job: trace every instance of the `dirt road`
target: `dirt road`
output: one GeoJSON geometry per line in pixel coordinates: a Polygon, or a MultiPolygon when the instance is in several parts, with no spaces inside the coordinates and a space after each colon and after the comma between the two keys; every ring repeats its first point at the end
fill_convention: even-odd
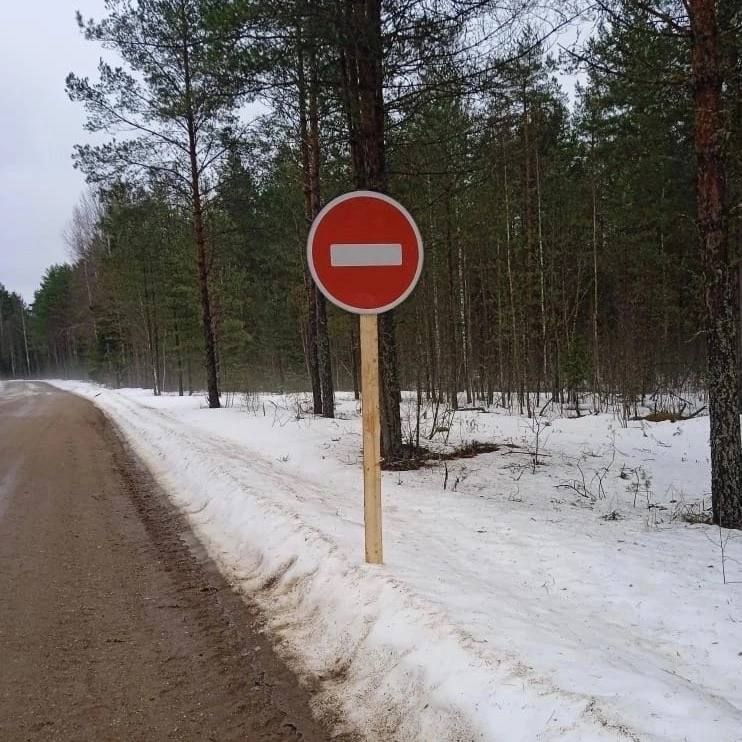
{"type": "Polygon", "coordinates": [[[259,614],[236,596],[211,564],[194,546],[186,525],[120,441],[105,417],[91,403],[39,383],[0,383],[0,740],[148,740],[220,740],[275,741],[336,739],[311,716],[308,693],[274,653],[260,626],[259,614]]]}

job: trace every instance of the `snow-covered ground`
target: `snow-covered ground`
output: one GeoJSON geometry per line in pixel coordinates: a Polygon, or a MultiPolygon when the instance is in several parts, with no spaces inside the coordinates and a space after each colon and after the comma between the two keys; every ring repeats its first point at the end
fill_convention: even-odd
{"type": "Polygon", "coordinates": [[[255,396],[222,410],[208,410],[201,397],[153,396],[145,390],[110,390],[80,382],[54,382],[59,386],[91,398],[115,421],[190,520],[198,536],[236,586],[258,597],[284,652],[300,671],[321,681],[320,703],[341,708],[346,719],[373,740],[444,742],[456,740],[692,740],[714,742],[742,740],[742,583],[742,534],[687,523],[679,517],[709,504],[708,418],[672,423],[629,422],[626,428],[611,414],[552,420],[538,431],[541,464],[533,466],[536,431],[527,419],[502,412],[457,412],[434,437],[433,447],[474,441],[518,445],[409,472],[383,473],[385,566],[363,564],[361,441],[358,403],[341,394],[336,421],[311,417],[301,397],[255,396]]]}

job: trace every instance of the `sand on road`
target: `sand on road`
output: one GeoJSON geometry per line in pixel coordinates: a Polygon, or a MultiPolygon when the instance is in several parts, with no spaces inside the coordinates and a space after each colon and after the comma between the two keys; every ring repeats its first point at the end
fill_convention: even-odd
{"type": "Polygon", "coordinates": [[[185,523],[122,441],[106,417],[90,402],[33,381],[0,383],[0,739],[7,742],[18,740],[219,740],[276,741],[337,739],[310,712],[310,694],[274,652],[255,609],[236,595],[196,544],[185,523]]]}

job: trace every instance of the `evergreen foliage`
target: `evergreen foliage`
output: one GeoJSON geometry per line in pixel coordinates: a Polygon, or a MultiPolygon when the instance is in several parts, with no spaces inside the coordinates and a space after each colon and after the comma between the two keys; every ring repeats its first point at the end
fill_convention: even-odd
{"type": "MultiPolygon", "coordinates": [[[[101,63],[98,83],[70,75],[67,91],[89,111],[88,129],[117,134],[103,145],[78,147],[75,160],[95,186],[96,215],[70,265],[50,267],[33,302],[29,330],[31,372],[86,373],[109,384],[150,384],[154,391],[209,389],[209,332],[218,384],[222,391],[314,389],[316,413],[332,414],[332,388],[358,390],[357,320],[320,303],[307,277],[303,254],[309,223],[323,202],[362,183],[387,191],[407,205],[422,231],[427,259],[419,288],[396,313],[384,364],[393,384],[454,406],[498,403],[535,415],[547,401],[579,403],[580,391],[596,392],[595,405],[632,405],[662,390],[702,389],[715,372],[707,360],[709,254],[699,247],[693,28],[684,3],[662,0],[601,2],[596,29],[587,43],[558,62],[550,54],[542,13],[531,13],[531,4],[342,0],[207,0],[111,1],[104,21],[80,23],[87,36],[117,50],[127,69],[101,63]],[[586,74],[570,102],[557,73],[578,69],[586,74]],[[249,102],[258,99],[261,113],[248,127],[249,102]]],[[[739,262],[742,246],[742,97],[741,12],[736,2],[712,2],[718,22],[724,159],[727,169],[728,272],[739,262]]],[[[0,288],[0,374],[24,373],[20,298],[0,288]]],[[[554,4],[550,21],[558,25],[567,4],[554,4]]],[[[695,12],[709,0],[687,3],[695,12]]]]}

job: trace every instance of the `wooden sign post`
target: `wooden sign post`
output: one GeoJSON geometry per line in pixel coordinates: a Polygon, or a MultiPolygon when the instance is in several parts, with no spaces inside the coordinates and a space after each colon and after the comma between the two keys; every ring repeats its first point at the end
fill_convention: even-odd
{"type": "Polygon", "coordinates": [[[381,495],[381,472],[379,396],[378,334],[378,316],[373,314],[360,315],[361,388],[362,402],[363,457],[364,489],[365,556],[368,563],[379,564],[383,563],[381,495]]]}
{"type": "Polygon", "coordinates": [[[423,249],[420,233],[410,214],[397,202],[384,194],[368,191],[355,191],[338,197],[326,205],[313,221],[307,241],[307,256],[310,272],[318,288],[334,305],[360,316],[365,552],[366,563],[377,564],[383,563],[382,534],[378,315],[395,307],[407,298],[414,288],[422,271],[423,249]]]}

